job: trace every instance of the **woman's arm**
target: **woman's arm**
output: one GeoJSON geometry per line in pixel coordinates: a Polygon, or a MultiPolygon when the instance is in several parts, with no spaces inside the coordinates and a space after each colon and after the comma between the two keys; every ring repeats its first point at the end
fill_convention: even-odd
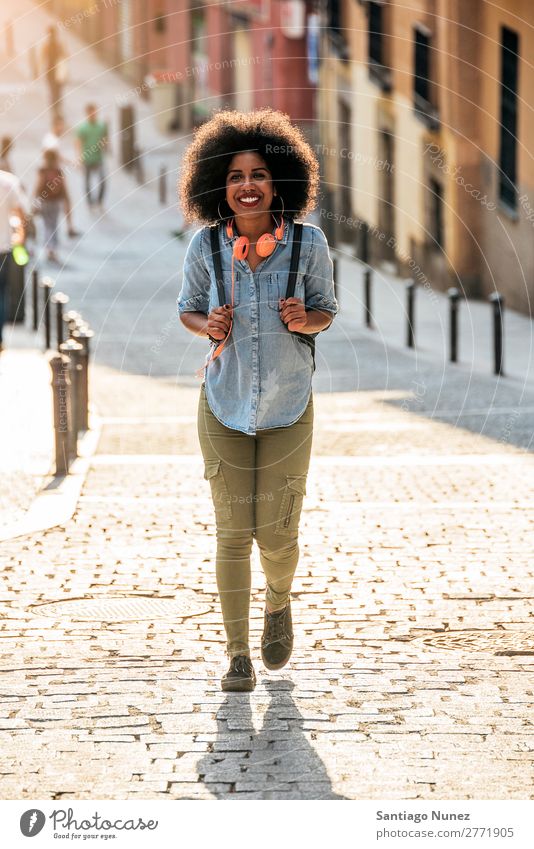
{"type": "Polygon", "coordinates": [[[205,337],[211,337],[219,341],[225,338],[230,328],[230,323],[231,309],[224,307],[217,307],[208,315],[199,311],[188,311],[180,313],[180,319],[183,325],[191,332],[195,335],[205,337]]]}
{"type": "Polygon", "coordinates": [[[331,312],[314,309],[306,309],[302,299],[292,297],[280,300],[280,315],[281,319],[288,327],[289,331],[294,331],[308,333],[315,333],[325,329],[333,322],[333,316],[331,312]]]}

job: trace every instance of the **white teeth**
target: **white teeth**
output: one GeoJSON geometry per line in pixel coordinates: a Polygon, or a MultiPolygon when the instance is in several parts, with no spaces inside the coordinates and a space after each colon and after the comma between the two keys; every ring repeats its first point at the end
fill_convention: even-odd
{"type": "Polygon", "coordinates": [[[259,197],[244,197],[240,198],[240,201],[246,203],[251,203],[255,202],[259,200],[259,197]]]}

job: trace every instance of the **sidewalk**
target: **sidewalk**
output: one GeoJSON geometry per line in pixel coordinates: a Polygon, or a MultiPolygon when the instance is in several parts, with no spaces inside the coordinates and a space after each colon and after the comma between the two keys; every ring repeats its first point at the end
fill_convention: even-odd
{"type": "MultiPolygon", "coordinates": [[[[253,695],[222,694],[219,680],[228,663],[213,568],[216,542],[209,483],[205,481],[195,425],[199,383],[193,376],[206,351],[205,341],[192,338],[178,323],[174,307],[185,246],[169,234],[179,216],[170,195],[168,209],[159,206],[156,193],[119,170],[111,176],[108,212],[92,221],[80,200],[75,221],[86,230],[81,241],[62,247],[65,262],[56,281],[96,330],[90,375],[92,399],[103,427],[74,515],[63,524],[3,543],[0,575],[1,707],[0,793],[4,799],[152,798],[173,799],[531,799],[534,757],[532,726],[534,460],[531,454],[534,393],[518,379],[494,378],[483,360],[451,367],[433,349],[439,338],[421,337],[422,351],[403,349],[397,281],[375,286],[377,319],[392,321],[386,338],[362,328],[361,281],[349,260],[341,259],[340,317],[318,340],[313,449],[301,529],[301,557],[294,585],[295,651],[286,669],[268,674],[259,661],[265,579],[254,547],[251,635],[258,685],[253,695]]],[[[78,116],[86,98],[104,102],[115,115],[114,98],[128,86],[85,51],[78,70],[80,88],[67,92],[70,114],[78,116]]],[[[21,135],[16,164],[30,169],[45,125],[39,110],[43,85],[12,106],[21,135]]],[[[27,40],[44,31],[47,16],[23,0],[20,13],[29,9],[27,40]]],[[[150,129],[141,144],[158,144],[150,129]]],[[[8,355],[17,336],[7,334],[8,355]]]]}
{"type": "Polygon", "coordinates": [[[14,328],[5,327],[6,336],[9,340],[9,349],[0,354],[0,403],[2,412],[0,418],[0,472],[2,480],[0,491],[0,534],[23,517],[37,494],[49,479],[53,468],[53,451],[54,445],[51,373],[43,352],[36,347],[35,335],[19,325],[14,328]]]}
{"type": "MultiPolygon", "coordinates": [[[[197,390],[94,366],[94,399],[103,417],[102,437],[74,516],[65,526],[5,544],[0,604],[4,683],[1,727],[10,735],[2,745],[2,798],[256,798],[525,799],[532,794],[534,746],[528,718],[533,646],[530,622],[534,582],[530,545],[534,521],[533,460],[519,449],[413,414],[398,406],[410,393],[390,390],[316,394],[316,428],[301,535],[301,558],[294,586],[295,651],[289,665],[279,673],[266,673],[259,659],[264,581],[254,549],[251,637],[259,685],[252,695],[222,694],[218,681],[227,664],[214,575],[215,529],[195,431],[197,390]]],[[[365,362],[371,362],[378,344],[361,337],[365,362]]]]}
{"type": "MultiPolygon", "coordinates": [[[[339,300],[342,308],[340,325],[349,333],[354,328],[372,333],[389,346],[406,348],[407,318],[406,281],[388,272],[387,265],[373,269],[372,286],[372,321],[375,329],[367,331],[364,324],[364,265],[353,259],[353,247],[341,244],[332,254],[338,258],[339,300]]],[[[493,309],[489,302],[464,299],[460,290],[458,333],[458,366],[485,374],[493,374],[493,309]]],[[[417,352],[446,364],[449,359],[449,300],[447,294],[419,285],[415,297],[415,315],[414,328],[417,352]]],[[[531,317],[506,308],[505,303],[503,336],[504,342],[504,376],[517,380],[530,389],[534,388],[534,322],[531,317]]]]}

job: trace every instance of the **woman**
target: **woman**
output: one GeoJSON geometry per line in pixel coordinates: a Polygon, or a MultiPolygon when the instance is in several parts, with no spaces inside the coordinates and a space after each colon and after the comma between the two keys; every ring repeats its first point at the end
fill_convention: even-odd
{"type": "Polygon", "coordinates": [[[310,224],[295,225],[295,219],[308,213],[315,205],[319,179],[319,163],[300,130],[283,114],[269,108],[250,113],[222,110],[200,127],[186,152],[180,184],[180,198],[186,220],[215,226],[215,242],[209,225],[196,230],[188,247],[178,307],[181,321],[192,334],[209,338],[212,344],[204,368],[198,408],[198,433],[205,466],[204,476],[210,483],[217,528],[216,576],[231,665],[221,681],[222,690],[253,691],[256,681],[248,640],[251,579],[250,554],[255,537],[267,583],[261,655],[267,669],[281,669],[291,657],[293,638],[290,592],[299,557],[298,530],[310,458],[313,424],[312,374],[315,369],[312,339],[329,326],[338,310],[333,288],[333,267],[323,230],[310,224]],[[301,247],[294,296],[285,298],[295,234],[300,233],[301,247]],[[219,251],[222,292],[217,288],[217,251],[219,251]]]}
{"type": "Polygon", "coordinates": [[[58,243],[58,223],[62,205],[65,197],[65,185],[64,174],[59,165],[59,160],[57,151],[53,149],[43,152],[43,166],[39,169],[35,193],[35,203],[42,217],[45,231],[44,235],[48,260],[52,262],[59,262],[56,250],[58,243]]]}

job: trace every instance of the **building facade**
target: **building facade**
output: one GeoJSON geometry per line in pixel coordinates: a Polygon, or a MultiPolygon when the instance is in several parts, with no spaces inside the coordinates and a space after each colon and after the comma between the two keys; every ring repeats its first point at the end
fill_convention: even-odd
{"type": "MultiPolygon", "coordinates": [[[[409,4],[347,0],[340,4],[338,27],[344,39],[348,60],[326,40],[320,83],[321,93],[320,125],[326,153],[325,174],[333,199],[334,218],[351,220],[354,241],[360,244],[364,230],[362,222],[369,226],[369,260],[393,259],[400,270],[439,289],[455,284],[471,297],[484,297],[496,289],[503,293],[510,306],[528,313],[534,289],[534,167],[528,144],[532,114],[529,104],[533,70],[528,62],[533,36],[534,8],[525,0],[509,0],[506,9],[478,0],[414,0],[409,4]],[[346,144],[346,123],[350,124],[350,144],[346,144]]],[[[343,239],[351,239],[350,228],[344,227],[343,239]]]]}

